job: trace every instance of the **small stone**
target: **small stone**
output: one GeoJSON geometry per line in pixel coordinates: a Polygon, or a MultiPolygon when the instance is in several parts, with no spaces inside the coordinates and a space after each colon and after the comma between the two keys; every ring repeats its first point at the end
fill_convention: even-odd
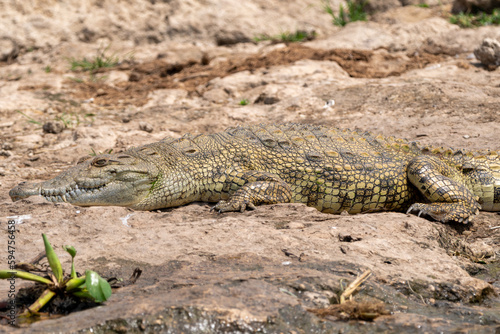
{"type": "Polygon", "coordinates": [[[335,105],[335,101],[333,99],[331,100],[326,101],[324,106],[322,107],[325,109],[327,109],[334,106],[335,105]]]}
{"type": "Polygon", "coordinates": [[[140,81],[141,77],[140,73],[136,72],[131,72],[129,76],[129,79],[127,79],[131,82],[136,82],[140,81]]]}
{"type": "Polygon", "coordinates": [[[65,128],[64,124],[60,122],[55,122],[49,121],[44,124],[42,128],[44,133],[48,133],[55,134],[61,133],[65,128]]]}
{"type": "Polygon", "coordinates": [[[0,150],[0,156],[9,157],[13,154],[12,153],[8,151],[4,150],[0,150]]]}
{"type": "Polygon", "coordinates": [[[139,125],[139,129],[146,132],[150,133],[153,132],[154,129],[152,125],[146,122],[140,122],[139,125]]]}
{"type": "Polygon", "coordinates": [[[354,242],[362,240],[362,238],[357,236],[354,236],[350,234],[339,233],[338,236],[340,242],[354,242]]]}
{"type": "Polygon", "coordinates": [[[271,105],[276,103],[280,101],[280,99],[276,97],[272,96],[268,96],[265,94],[261,94],[255,101],[254,103],[256,104],[260,104],[271,105]]]}
{"type": "Polygon", "coordinates": [[[489,258],[495,256],[495,249],[491,246],[482,241],[477,241],[470,244],[469,245],[470,250],[472,251],[473,255],[479,259],[489,258]]]}
{"type": "Polygon", "coordinates": [[[215,35],[217,45],[220,46],[228,45],[232,45],[240,43],[245,43],[253,41],[241,31],[231,31],[221,30],[215,35]]]}
{"type": "Polygon", "coordinates": [[[99,88],[96,93],[96,96],[100,96],[107,95],[107,93],[104,89],[100,88],[99,88]]]}
{"type": "Polygon", "coordinates": [[[9,62],[16,58],[18,58],[17,57],[19,53],[19,48],[17,44],[14,40],[9,37],[1,37],[0,40],[0,61],[3,62],[9,62]]]}
{"type": "Polygon", "coordinates": [[[13,147],[12,143],[6,142],[2,144],[2,149],[8,151],[13,149],[13,147]]]}
{"type": "Polygon", "coordinates": [[[500,42],[494,39],[489,38],[485,38],[482,42],[480,46],[474,50],[474,54],[479,61],[490,70],[494,70],[496,67],[500,66],[500,42]]]}

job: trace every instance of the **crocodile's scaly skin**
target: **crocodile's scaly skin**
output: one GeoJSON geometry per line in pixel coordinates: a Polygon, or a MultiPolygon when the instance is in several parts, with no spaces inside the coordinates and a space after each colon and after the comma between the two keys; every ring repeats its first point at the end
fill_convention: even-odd
{"type": "Polygon", "coordinates": [[[325,127],[291,124],[231,128],[222,133],[195,136],[187,135],[178,139],[167,138],[161,141],[115,154],[103,154],[86,160],[49,181],[32,184],[22,183],[9,192],[14,201],[33,195],[41,195],[51,201],[64,201],[79,205],[119,205],[141,210],[147,210],[177,206],[195,201],[217,202],[214,209],[218,211],[242,211],[260,204],[295,202],[304,203],[326,213],[356,213],[380,211],[412,211],[430,216],[439,221],[454,221],[467,223],[479,210],[500,211],[500,158],[497,152],[489,151],[472,153],[459,150],[423,147],[413,142],[325,127]]]}

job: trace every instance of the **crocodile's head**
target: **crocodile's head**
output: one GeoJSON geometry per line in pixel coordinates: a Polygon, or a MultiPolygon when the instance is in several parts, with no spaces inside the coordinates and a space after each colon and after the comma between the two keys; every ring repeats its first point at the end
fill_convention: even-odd
{"type": "Polygon", "coordinates": [[[83,206],[106,205],[124,206],[141,208],[140,204],[148,197],[159,176],[159,169],[152,163],[147,161],[143,158],[130,155],[125,152],[116,154],[103,154],[83,161],[52,179],[41,183],[21,183],[8,193],[14,202],[35,195],[39,195],[52,202],[66,202],[76,205],[83,206]]]}

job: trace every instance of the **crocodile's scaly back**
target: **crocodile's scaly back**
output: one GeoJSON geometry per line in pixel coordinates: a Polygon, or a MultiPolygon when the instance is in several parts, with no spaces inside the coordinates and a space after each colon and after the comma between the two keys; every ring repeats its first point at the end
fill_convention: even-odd
{"type": "Polygon", "coordinates": [[[500,212],[500,159],[496,152],[475,153],[423,147],[413,142],[370,134],[310,125],[286,124],[282,125],[262,125],[232,128],[220,133],[196,136],[186,135],[177,139],[170,138],[113,155],[101,155],[83,162],[52,180],[36,184],[22,184],[9,192],[13,200],[39,194],[53,201],[66,201],[79,205],[124,205],[137,209],[148,210],[176,206],[195,201],[219,202],[214,208],[219,211],[236,211],[261,204],[299,202],[329,213],[349,212],[356,213],[388,210],[403,211],[417,211],[431,216],[438,220],[466,222],[481,208],[500,212]]]}
{"type": "Polygon", "coordinates": [[[220,135],[222,145],[240,147],[228,160],[242,161],[241,167],[245,170],[259,170],[277,175],[291,187],[292,195],[292,202],[300,202],[316,208],[320,211],[334,213],[344,211],[355,213],[382,210],[395,210],[403,208],[410,198],[405,175],[406,164],[410,151],[402,153],[399,149],[385,150],[376,142],[368,139],[354,132],[300,125],[286,125],[284,126],[258,126],[230,129],[220,135]]]}

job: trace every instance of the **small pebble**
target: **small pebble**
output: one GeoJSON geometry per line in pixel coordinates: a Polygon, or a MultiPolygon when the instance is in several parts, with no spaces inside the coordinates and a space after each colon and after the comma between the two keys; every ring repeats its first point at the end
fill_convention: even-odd
{"type": "Polygon", "coordinates": [[[62,132],[65,128],[64,124],[60,123],[62,122],[57,122],[49,121],[44,124],[42,128],[43,128],[43,132],[46,133],[57,134],[62,132]]]}
{"type": "Polygon", "coordinates": [[[140,122],[139,125],[140,130],[150,133],[153,132],[153,126],[151,124],[144,122],[140,122]]]}
{"type": "Polygon", "coordinates": [[[327,109],[334,106],[335,105],[335,101],[333,99],[331,100],[326,101],[324,106],[322,107],[325,109],[327,109]]]}

